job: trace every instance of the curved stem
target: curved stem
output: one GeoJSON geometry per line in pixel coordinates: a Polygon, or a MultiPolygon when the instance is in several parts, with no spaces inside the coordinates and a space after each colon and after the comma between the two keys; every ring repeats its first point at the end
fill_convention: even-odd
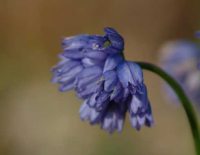
{"type": "Polygon", "coordinates": [[[173,89],[177,95],[180,100],[188,118],[192,133],[195,145],[196,153],[196,155],[200,155],[200,135],[197,118],[193,107],[191,102],[190,101],[187,97],[180,85],[169,75],[164,71],[160,68],[152,64],[144,62],[135,62],[140,65],[142,69],[145,69],[155,73],[165,80],[173,89]]]}

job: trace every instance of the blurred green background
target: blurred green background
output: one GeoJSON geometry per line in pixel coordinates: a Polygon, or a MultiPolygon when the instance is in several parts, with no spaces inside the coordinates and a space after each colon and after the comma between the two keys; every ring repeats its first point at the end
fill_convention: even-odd
{"type": "Polygon", "coordinates": [[[23,0],[0,0],[0,113],[0,154],[3,155],[190,155],[194,154],[193,142],[187,120],[183,109],[171,104],[164,98],[164,94],[161,89],[161,82],[160,78],[150,72],[145,72],[145,79],[149,92],[149,97],[151,101],[155,120],[155,124],[151,129],[143,127],[140,133],[131,128],[127,119],[125,124],[125,128],[121,134],[116,133],[110,135],[101,130],[97,125],[92,127],[87,123],[81,122],[79,118],[78,111],[81,101],[77,99],[73,92],[67,93],[61,93],[57,91],[57,86],[50,83],[51,76],[50,69],[58,60],[57,55],[61,50],[61,41],[64,36],[69,36],[82,33],[99,34],[103,34],[102,29],[107,26],[115,27],[124,37],[126,41],[125,52],[125,56],[130,60],[136,60],[152,62],[156,64],[159,53],[158,51],[161,44],[170,39],[182,38],[192,38],[195,30],[199,29],[200,25],[199,5],[197,0],[122,0],[23,0]]]}

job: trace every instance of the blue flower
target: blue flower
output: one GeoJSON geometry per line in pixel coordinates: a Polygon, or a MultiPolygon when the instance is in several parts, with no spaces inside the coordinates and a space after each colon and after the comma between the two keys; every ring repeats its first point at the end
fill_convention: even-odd
{"type": "Polygon", "coordinates": [[[196,39],[197,38],[200,38],[200,31],[197,31],[195,34],[196,39]]]}
{"type": "Polygon", "coordinates": [[[52,69],[53,75],[52,82],[60,84],[60,91],[67,91],[73,89],[76,91],[78,97],[84,100],[84,101],[79,111],[81,120],[88,121],[91,125],[98,124],[102,127],[101,128],[111,133],[116,130],[120,132],[122,130],[125,118],[126,112],[129,113],[131,125],[138,130],[144,125],[149,126],[153,125],[153,121],[151,109],[147,94],[146,86],[143,82],[143,74],[141,68],[136,63],[127,61],[123,57],[124,41],[117,31],[111,28],[105,28],[105,36],[95,35],[80,35],[64,39],[63,44],[63,53],[60,54],[61,61],[52,69]]]}
{"type": "MultiPolygon", "coordinates": [[[[182,86],[186,93],[192,101],[200,107],[200,70],[198,70],[198,63],[200,60],[200,50],[196,43],[184,40],[178,40],[180,41],[175,41],[165,44],[161,50],[162,54],[161,55],[161,64],[164,70],[167,72],[178,81],[181,86],[182,86]]],[[[168,93],[172,98],[174,100],[177,102],[177,99],[175,95],[170,88],[167,87],[168,93]]]]}

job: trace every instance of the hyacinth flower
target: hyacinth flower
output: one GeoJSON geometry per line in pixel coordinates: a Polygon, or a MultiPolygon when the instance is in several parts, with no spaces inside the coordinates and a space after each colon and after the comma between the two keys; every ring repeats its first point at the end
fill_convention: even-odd
{"type": "MultiPolygon", "coordinates": [[[[192,102],[200,109],[200,71],[197,66],[198,66],[198,62],[200,61],[200,49],[197,45],[196,43],[189,41],[183,40],[179,40],[177,41],[172,41],[165,44],[163,46],[160,51],[161,53],[160,62],[163,69],[178,81],[178,82],[182,87],[192,102]]],[[[165,88],[167,89],[168,96],[176,102],[178,101],[178,100],[176,96],[169,87],[165,88]]]]}
{"type": "Polygon", "coordinates": [[[83,121],[87,121],[92,125],[100,125],[102,129],[112,133],[115,131],[122,131],[125,118],[127,113],[128,113],[132,127],[138,130],[144,125],[150,127],[153,123],[153,119],[151,107],[147,93],[147,89],[144,83],[142,68],[153,72],[165,80],[174,90],[177,94],[186,112],[191,128],[195,144],[197,154],[200,155],[200,136],[198,129],[197,119],[190,101],[178,83],[162,69],[152,64],[143,62],[135,62],[126,60],[123,53],[124,47],[124,41],[121,35],[117,31],[112,28],[104,28],[105,35],[91,35],[85,34],[64,38],[62,45],[63,51],[59,56],[61,60],[52,70],[53,74],[52,83],[59,83],[59,90],[63,92],[71,90],[74,90],[79,98],[83,100],[82,104],[79,111],[80,117],[83,121]]]}
{"type": "Polygon", "coordinates": [[[129,113],[131,125],[138,130],[144,125],[151,126],[153,123],[151,109],[147,95],[146,87],[143,81],[143,75],[140,66],[133,62],[126,61],[123,57],[124,41],[122,37],[112,28],[105,28],[105,36],[95,35],[80,35],[63,39],[63,53],[60,54],[61,61],[52,69],[54,76],[52,81],[60,84],[60,91],[67,91],[73,89],[76,91],[78,97],[83,100],[80,110],[80,119],[90,122],[91,125],[98,124],[102,127],[101,128],[111,133],[116,130],[120,132],[122,130],[126,113],[127,112],[129,113]]]}
{"type": "Polygon", "coordinates": [[[195,37],[198,38],[200,38],[200,31],[196,31],[195,33],[195,37]]]}
{"type": "MultiPolygon", "coordinates": [[[[195,34],[196,38],[198,38],[199,40],[200,36],[200,31],[197,31],[195,34]]],[[[197,65],[197,67],[200,71],[200,60],[197,65]]]]}

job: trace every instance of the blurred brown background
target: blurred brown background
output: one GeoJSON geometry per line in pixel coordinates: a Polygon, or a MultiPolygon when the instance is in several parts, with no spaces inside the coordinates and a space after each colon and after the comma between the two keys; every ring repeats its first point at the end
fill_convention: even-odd
{"type": "Polygon", "coordinates": [[[148,88],[154,114],[155,124],[152,129],[144,128],[139,132],[131,128],[127,119],[124,130],[121,134],[117,133],[110,135],[101,130],[98,126],[92,127],[86,123],[81,122],[79,118],[78,111],[81,101],[76,98],[74,92],[66,93],[61,93],[57,91],[57,86],[50,83],[51,74],[50,69],[58,60],[57,55],[61,50],[60,43],[63,37],[82,33],[99,34],[103,34],[102,29],[107,26],[115,27],[124,37],[126,41],[126,47],[125,54],[128,59],[152,62],[157,64],[158,53],[157,51],[162,43],[168,40],[182,37],[192,38],[195,30],[199,29],[200,25],[200,15],[198,15],[199,4],[198,0],[122,0],[47,0],[0,0],[0,109],[0,154],[3,155],[148,155],[190,155],[194,154],[193,143],[185,114],[182,108],[178,108],[169,103],[164,98],[160,87],[161,83],[160,78],[148,72],[145,72],[145,81],[148,88]]]}

